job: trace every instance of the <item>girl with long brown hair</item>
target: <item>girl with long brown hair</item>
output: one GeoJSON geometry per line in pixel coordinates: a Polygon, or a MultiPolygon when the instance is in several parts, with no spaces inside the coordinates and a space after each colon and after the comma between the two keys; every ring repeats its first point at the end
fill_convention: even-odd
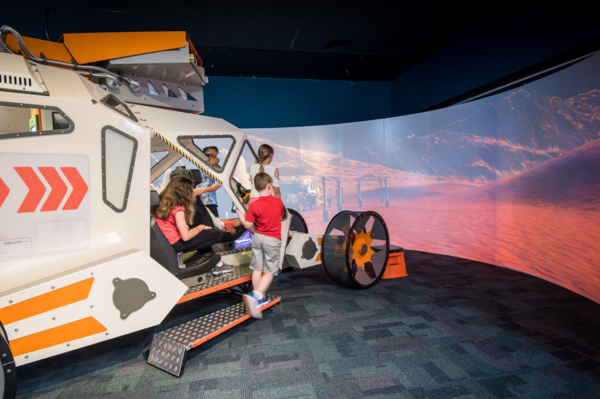
{"type": "MultiPolygon", "coordinates": [[[[189,252],[210,247],[221,239],[222,233],[217,229],[201,224],[190,229],[188,225],[192,223],[195,210],[194,203],[197,196],[212,188],[193,188],[193,181],[187,177],[179,175],[173,177],[163,191],[159,194],[160,204],[155,212],[155,219],[160,229],[176,252],[189,252]]],[[[233,267],[220,262],[215,268],[213,274],[219,274],[233,271],[233,267]]]]}
{"type": "Polygon", "coordinates": [[[274,151],[273,147],[267,144],[262,144],[258,150],[258,156],[259,160],[251,166],[249,172],[252,185],[250,196],[250,203],[254,202],[260,195],[254,186],[254,177],[259,173],[266,173],[271,177],[273,188],[273,195],[277,198],[281,198],[279,175],[278,168],[271,164],[274,156],[274,151]]]}

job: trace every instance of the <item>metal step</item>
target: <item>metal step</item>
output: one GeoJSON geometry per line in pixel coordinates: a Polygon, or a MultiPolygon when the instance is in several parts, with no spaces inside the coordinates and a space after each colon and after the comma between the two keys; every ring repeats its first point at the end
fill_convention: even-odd
{"type": "MultiPolygon", "coordinates": [[[[234,305],[159,333],[155,334],[151,346],[147,362],[152,365],[180,378],[183,373],[188,351],[200,345],[250,318],[251,314],[247,314],[244,302],[240,302],[234,305]]],[[[280,302],[281,297],[271,297],[271,301],[263,306],[261,310],[265,310],[280,302]]]]}
{"type": "Polygon", "coordinates": [[[189,287],[177,304],[179,304],[219,291],[251,281],[252,270],[249,268],[249,264],[235,266],[233,272],[215,276],[210,272],[197,277],[200,282],[199,284],[189,287]]]}

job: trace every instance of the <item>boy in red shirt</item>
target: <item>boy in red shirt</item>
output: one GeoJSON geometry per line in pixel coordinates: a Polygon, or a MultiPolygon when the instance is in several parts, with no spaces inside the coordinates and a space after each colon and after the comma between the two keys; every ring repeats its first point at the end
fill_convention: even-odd
{"type": "Polygon", "coordinates": [[[243,296],[249,313],[256,318],[262,318],[260,307],[269,302],[270,298],[265,295],[273,279],[280,271],[279,265],[281,244],[281,219],[284,215],[284,205],[281,199],[273,196],[273,187],[271,177],[266,173],[257,173],[254,179],[254,186],[259,194],[258,199],[251,203],[245,216],[238,210],[236,211],[241,223],[249,230],[253,228],[255,232],[252,243],[252,255],[250,267],[253,271],[252,278],[253,292],[243,296]]]}

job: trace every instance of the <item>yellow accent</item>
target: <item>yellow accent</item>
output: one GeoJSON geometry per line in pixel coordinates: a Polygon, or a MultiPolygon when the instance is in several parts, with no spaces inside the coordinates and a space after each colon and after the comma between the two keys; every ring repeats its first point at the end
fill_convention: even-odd
{"type": "Polygon", "coordinates": [[[79,64],[84,64],[143,54],[180,48],[184,47],[187,40],[186,32],[180,31],[178,32],[121,32],[87,33],[64,34],[59,41],[63,43],[79,64]]]}
{"type": "Polygon", "coordinates": [[[190,157],[186,154],[180,149],[169,141],[163,136],[157,132],[155,132],[156,136],[176,151],[201,170],[212,178],[218,183],[222,185],[222,181],[206,168],[198,163],[197,161],[190,157]]]}
{"type": "MultiPolygon", "coordinates": [[[[23,40],[28,50],[35,56],[41,57],[41,52],[48,59],[70,63],[72,57],[64,44],[26,37],[22,37],[23,40]]],[[[16,40],[12,33],[6,36],[6,42],[8,46],[13,52],[17,53],[20,49],[16,40]]]]}
{"type": "Polygon", "coordinates": [[[323,239],[324,238],[320,237],[318,239],[317,237],[318,245],[321,246],[322,246],[323,239]]]}
{"type": "Polygon", "coordinates": [[[11,340],[9,344],[13,356],[18,356],[54,346],[69,343],[73,341],[106,331],[107,329],[93,317],[87,317],[87,318],[79,320],[43,331],[29,335],[24,337],[11,340]]]}
{"type": "Polygon", "coordinates": [[[1,309],[0,310],[0,320],[4,326],[25,319],[62,307],[87,299],[93,283],[94,277],[89,278],[78,282],[37,296],[1,309]]]}
{"type": "Polygon", "coordinates": [[[359,268],[365,269],[365,263],[370,262],[372,255],[376,253],[371,247],[372,242],[372,238],[370,236],[370,232],[360,232],[355,236],[354,243],[352,244],[353,258],[359,268]],[[363,245],[367,245],[367,249],[365,253],[362,252],[363,245]]]}

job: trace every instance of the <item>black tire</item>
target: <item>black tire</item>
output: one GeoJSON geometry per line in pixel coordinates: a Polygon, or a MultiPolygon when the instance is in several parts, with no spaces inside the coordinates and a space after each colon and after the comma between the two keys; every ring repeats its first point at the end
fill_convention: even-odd
{"type": "Polygon", "coordinates": [[[0,399],[12,399],[16,397],[17,380],[16,369],[13,357],[8,344],[8,339],[5,330],[0,322],[0,364],[3,366],[0,374],[0,399]]]}
{"type": "Polygon", "coordinates": [[[323,264],[327,273],[332,280],[338,284],[353,288],[365,289],[374,286],[381,278],[386,269],[389,253],[389,235],[386,224],[381,216],[375,212],[369,211],[363,213],[351,211],[342,211],[334,216],[328,225],[323,237],[322,248],[323,264]]]}
{"type": "Polygon", "coordinates": [[[299,212],[293,209],[289,208],[288,207],[288,212],[292,217],[292,219],[290,225],[290,230],[302,233],[308,234],[308,228],[307,224],[304,219],[299,212]]]}

